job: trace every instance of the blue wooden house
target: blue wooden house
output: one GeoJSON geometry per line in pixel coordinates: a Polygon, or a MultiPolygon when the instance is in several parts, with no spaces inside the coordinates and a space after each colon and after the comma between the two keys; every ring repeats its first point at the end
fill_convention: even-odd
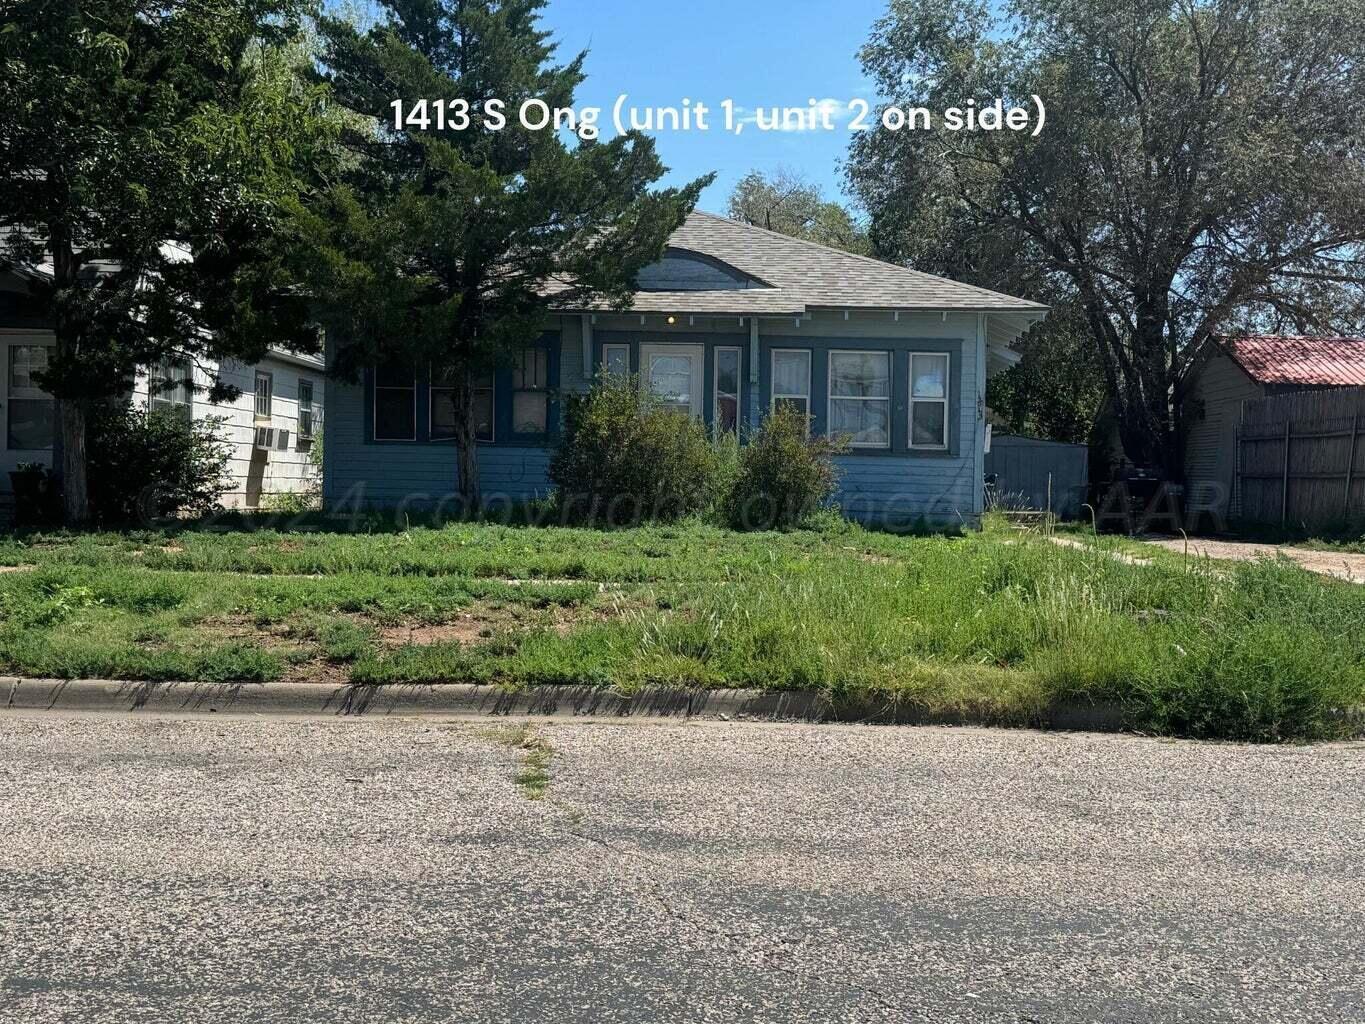
{"type": "MultiPolygon", "coordinates": [[[[476,399],[482,491],[490,504],[548,495],[547,465],[561,425],[561,396],[586,389],[600,368],[638,373],[665,401],[723,431],[748,428],[779,403],[793,404],[811,416],[812,430],[849,437],[849,453],[840,457],[840,505],[847,515],[869,522],[976,521],[981,512],[986,431],[986,376],[1018,361],[1010,345],[1047,312],[1045,306],[696,212],[673,236],[663,259],[643,270],[629,311],[559,306],[514,365],[480,379],[476,399]]],[[[357,386],[329,382],[324,452],[326,499],[333,506],[426,509],[452,500],[457,488],[449,392],[419,368],[375,368],[357,386]]]]}

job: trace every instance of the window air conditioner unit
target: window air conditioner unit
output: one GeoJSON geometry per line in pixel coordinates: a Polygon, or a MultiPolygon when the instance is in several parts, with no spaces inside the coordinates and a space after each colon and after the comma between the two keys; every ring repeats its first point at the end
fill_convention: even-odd
{"type": "Polygon", "coordinates": [[[275,431],[273,427],[254,427],[254,448],[261,450],[268,450],[275,446],[275,431]]]}
{"type": "Polygon", "coordinates": [[[287,451],[289,447],[290,437],[290,430],[281,428],[275,431],[277,441],[275,447],[281,451],[287,451]]]}

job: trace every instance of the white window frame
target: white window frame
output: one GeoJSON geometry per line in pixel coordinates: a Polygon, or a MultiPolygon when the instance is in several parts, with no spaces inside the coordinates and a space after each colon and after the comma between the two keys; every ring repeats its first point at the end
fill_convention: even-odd
{"type": "Polygon", "coordinates": [[[148,368],[147,408],[149,412],[161,409],[173,410],[184,408],[186,417],[192,419],[193,413],[192,383],[193,379],[193,364],[188,360],[167,358],[148,368]],[[176,381],[170,388],[157,388],[158,381],[176,381]]]}
{"type": "Polygon", "coordinates": [[[809,432],[811,421],[813,417],[811,389],[813,380],[813,353],[811,349],[789,348],[772,348],[770,352],[770,397],[769,412],[774,411],[779,400],[785,399],[804,398],[806,405],[807,432],[809,432]],[[807,367],[807,389],[805,394],[791,393],[778,393],[776,389],[776,359],[779,354],[800,354],[805,356],[807,367]]]}
{"type": "Polygon", "coordinates": [[[827,394],[826,421],[829,427],[826,433],[833,437],[833,421],[832,406],[835,401],[876,402],[885,402],[887,409],[887,441],[883,444],[850,441],[849,446],[853,448],[876,450],[890,450],[893,419],[891,411],[892,397],[891,393],[884,397],[835,395],[833,391],[834,370],[833,365],[836,356],[845,355],[868,355],[885,357],[887,362],[887,376],[888,388],[893,391],[894,369],[894,356],[889,350],[857,350],[840,348],[828,350],[827,394]]]}
{"type": "MultiPolygon", "coordinates": [[[[9,417],[15,400],[36,402],[45,401],[52,405],[54,441],[56,433],[60,428],[56,420],[55,400],[51,394],[43,391],[35,385],[27,387],[16,387],[13,380],[14,350],[19,348],[30,349],[43,349],[45,353],[45,366],[49,365],[55,345],[39,341],[20,339],[4,343],[4,350],[6,386],[5,417],[6,445],[4,450],[25,452],[30,451],[41,452],[53,450],[53,443],[41,448],[30,448],[11,446],[9,417]]],[[[30,362],[29,371],[31,376],[33,366],[30,362]]]]}
{"type": "Polygon", "coordinates": [[[297,382],[297,435],[300,440],[311,440],[314,436],[314,382],[310,379],[300,377],[297,382]],[[308,400],[305,406],[303,395],[306,386],[308,394],[308,400]],[[307,417],[308,428],[304,430],[305,413],[307,417]]]}
{"type": "Polygon", "coordinates": [[[949,450],[951,438],[949,412],[951,389],[951,354],[944,352],[912,352],[909,359],[907,386],[907,444],[910,449],[917,450],[942,451],[949,450]],[[942,405],[943,431],[944,443],[935,445],[918,444],[914,443],[914,412],[916,404],[934,403],[942,405]],[[915,363],[916,358],[944,359],[944,394],[942,398],[914,397],[915,363]]]}
{"type": "Polygon", "coordinates": [[[542,345],[526,346],[519,355],[519,365],[512,368],[510,402],[513,419],[512,428],[512,436],[529,438],[546,436],[551,432],[550,411],[550,390],[551,362],[549,349],[542,345]],[[516,401],[519,394],[533,394],[542,396],[545,410],[545,425],[542,431],[519,431],[515,421],[516,401]],[[536,383],[528,386],[525,382],[526,359],[529,355],[532,359],[532,366],[538,369],[542,357],[544,361],[544,379],[542,383],[536,383]],[[521,386],[517,385],[518,376],[521,376],[521,386]]]}
{"type": "Polygon", "coordinates": [[[375,366],[372,370],[374,384],[372,398],[371,439],[375,441],[416,441],[417,421],[416,417],[418,384],[416,370],[414,366],[411,387],[381,386],[378,381],[379,375],[379,367],[375,366]],[[379,393],[382,390],[389,391],[410,390],[412,395],[412,435],[405,437],[381,437],[378,433],[378,420],[377,409],[379,393]]]}
{"type": "Polygon", "coordinates": [[[721,353],[734,353],[737,361],[736,380],[736,391],[733,396],[736,404],[736,419],[733,433],[738,434],[743,412],[742,398],[743,394],[743,349],[738,346],[716,346],[713,351],[712,404],[712,418],[716,435],[721,433],[718,411],[719,400],[722,394],[719,387],[719,365],[721,353]]]}
{"type": "MultiPolygon", "coordinates": [[[[497,374],[493,371],[485,371],[489,383],[485,386],[475,385],[472,389],[474,396],[483,391],[489,392],[490,402],[490,431],[487,437],[474,436],[476,443],[495,444],[497,432],[497,374]]],[[[436,436],[434,430],[434,393],[438,391],[449,391],[454,390],[452,386],[434,384],[434,372],[429,365],[428,374],[428,443],[449,443],[455,439],[450,436],[436,436]]],[[[483,376],[484,372],[475,376],[483,376]]]]}
{"type": "Polygon", "coordinates": [[[254,374],[253,409],[253,421],[268,422],[272,419],[273,411],[273,372],[255,369],[254,374]],[[265,402],[265,408],[262,412],[262,392],[261,385],[263,379],[266,385],[264,396],[265,402]]]}
{"type": "Polygon", "coordinates": [[[602,350],[602,369],[607,370],[609,366],[609,354],[615,350],[620,350],[624,356],[625,370],[625,374],[629,376],[630,370],[630,348],[629,344],[621,343],[604,343],[602,350]]]}

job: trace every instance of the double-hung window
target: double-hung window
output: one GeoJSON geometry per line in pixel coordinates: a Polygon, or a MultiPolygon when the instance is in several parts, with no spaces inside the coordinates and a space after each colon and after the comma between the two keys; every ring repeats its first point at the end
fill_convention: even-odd
{"type": "Polygon", "coordinates": [[[534,435],[547,433],[548,424],[549,386],[549,351],[538,345],[523,350],[513,368],[512,377],[512,429],[514,434],[534,435]]]}
{"type": "Polygon", "coordinates": [[[831,351],[829,357],[829,435],[848,435],[851,447],[870,448],[889,448],[891,441],[891,359],[889,351],[831,351]]]}
{"type": "Polygon", "coordinates": [[[34,375],[48,366],[49,347],[44,345],[26,345],[14,344],[8,348],[8,378],[7,447],[11,450],[39,450],[52,448],[54,435],[54,403],[52,397],[38,385],[34,375]]]}
{"type": "Polygon", "coordinates": [[[736,433],[738,429],[740,400],[741,372],[741,349],[736,347],[717,347],[714,351],[713,419],[717,433],[736,433]]]}
{"type": "Polygon", "coordinates": [[[771,406],[774,411],[780,408],[794,408],[804,417],[810,417],[811,354],[810,350],[774,349],[771,354],[772,379],[771,392],[771,406]]]}
{"type": "Polygon", "coordinates": [[[910,392],[909,437],[911,448],[944,449],[948,448],[948,405],[950,356],[945,353],[913,353],[910,357],[910,392]]]}
{"type": "MultiPolygon", "coordinates": [[[[456,436],[455,388],[453,374],[449,371],[433,370],[430,378],[429,407],[430,413],[429,440],[450,440],[456,436]]],[[[495,398],[494,375],[490,370],[473,375],[472,392],[474,423],[475,441],[493,442],[495,436],[494,420],[495,398]]]]}
{"type": "Polygon", "coordinates": [[[149,374],[147,403],[149,411],[168,411],[178,414],[186,420],[190,420],[192,409],[192,371],[189,363],[181,360],[166,359],[153,366],[149,374]]]}
{"type": "Polygon", "coordinates": [[[298,382],[298,412],[297,433],[301,440],[312,439],[314,431],[313,382],[301,378],[298,382]]]}
{"type": "Polygon", "coordinates": [[[376,440],[398,440],[411,441],[416,439],[416,379],[413,365],[399,362],[378,366],[374,372],[374,384],[373,435],[376,440]]]}
{"type": "Polygon", "coordinates": [[[273,375],[266,371],[256,370],[255,375],[254,408],[254,419],[270,421],[272,414],[273,375]]]}

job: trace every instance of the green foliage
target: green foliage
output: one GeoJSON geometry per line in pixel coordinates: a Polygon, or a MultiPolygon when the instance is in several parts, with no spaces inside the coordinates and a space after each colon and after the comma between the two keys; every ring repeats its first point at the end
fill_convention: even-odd
{"type": "Polygon", "coordinates": [[[725,518],[734,528],[747,530],[791,529],[815,512],[834,492],[838,478],[832,457],[845,449],[837,440],[811,435],[806,417],[791,407],[779,407],[764,419],[759,429],[740,450],[737,467],[724,506],[725,518]]]}
{"type": "MultiPolygon", "coordinates": [[[[1099,354],[1074,303],[1064,302],[1012,347],[1023,356],[1019,364],[990,377],[987,384],[987,405],[1002,421],[1004,432],[1073,443],[1088,443],[1107,394],[1099,354]]],[[[999,282],[974,282],[1006,288],[999,282]]]]}
{"type": "Polygon", "coordinates": [[[818,187],[791,171],[780,169],[770,176],[753,170],[736,184],[729,198],[727,214],[730,218],[783,234],[862,255],[869,254],[870,245],[866,229],[842,204],[825,200],[818,187]]]}
{"type": "MultiPolygon", "coordinates": [[[[170,5],[152,0],[15,0],[5,6],[5,30],[0,36],[0,263],[51,269],[26,278],[25,313],[52,325],[56,342],[41,384],[78,413],[127,393],[137,369],[165,358],[258,359],[275,343],[305,350],[317,343],[304,294],[290,287],[292,249],[281,227],[282,204],[295,199],[313,170],[325,162],[328,139],[317,90],[300,87],[294,60],[280,55],[297,36],[306,4],[300,0],[214,0],[170,5]]],[[[63,416],[67,515],[85,517],[82,416],[63,416]]]]}
{"type": "Polygon", "coordinates": [[[201,516],[218,509],[222,495],[231,489],[231,444],[221,435],[222,418],[190,419],[171,410],[145,411],[120,404],[103,407],[90,418],[87,438],[90,473],[91,507],[95,520],[107,524],[145,523],[167,516],[201,516]]]}
{"type": "Polygon", "coordinates": [[[1156,556],[1148,566],[1122,562],[1120,542],[1094,537],[1079,551],[992,526],[979,535],[907,537],[870,533],[845,522],[819,532],[743,533],[690,523],[610,531],[514,528],[469,524],[368,535],[143,530],[125,534],[48,534],[0,540],[0,561],[31,568],[0,574],[0,671],[29,675],[169,679],[347,678],[359,683],[599,684],[627,692],[649,684],[823,689],[835,700],[876,707],[903,702],[931,712],[1019,726],[1046,720],[1048,709],[1069,700],[1118,704],[1133,727],[1156,733],[1267,741],[1337,738],[1361,729],[1350,713],[1365,704],[1365,588],[1312,575],[1284,561],[1234,565],[1156,556]],[[467,616],[489,618],[490,629],[417,643],[403,626],[462,624],[467,616]]]}
{"type": "Polygon", "coordinates": [[[865,71],[891,103],[937,111],[1000,97],[1027,107],[1035,94],[1047,105],[1042,131],[951,131],[937,116],[932,130],[860,133],[851,146],[849,182],[871,216],[877,253],[930,270],[952,261],[975,269],[973,281],[1084,309],[1084,331],[1103,371],[1125,453],[1133,461],[1181,478],[1180,409],[1183,383],[1199,349],[1210,336],[1242,330],[1353,334],[1365,327],[1365,152],[1354,142],[1365,135],[1365,5],[1359,0],[1268,3],[1060,0],[1004,5],[977,0],[893,0],[861,55],[865,71]]]}
{"type": "Polygon", "coordinates": [[[390,361],[428,367],[452,384],[460,488],[470,507],[478,505],[478,468],[473,430],[473,374],[507,364],[544,329],[550,283],[559,302],[577,309],[586,301],[625,302],[638,269],[660,257],[667,239],[691,209],[708,178],[679,188],[652,189],[664,172],[651,139],[634,132],[605,142],[584,138],[569,146],[558,131],[527,131],[515,115],[524,100],[537,97],[553,106],[568,106],[583,78],[581,54],[564,64],[554,63],[554,45],[540,25],[541,0],[383,0],[380,22],[364,31],[338,17],[321,17],[323,73],[338,102],[352,114],[343,138],[348,155],[344,172],[317,209],[300,212],[300,227],[315,247],[313,287],[337,328],[336,373],[354,376],[365,366],[390,361]],[[393,100],[467,102],[471,122],[466,131],[434,124],[394,123],[393,100]],[[508,120],[501,130],[488,130],[491,99],[504,102],[508,120]]]}
{"type": "Polygon", "coordinates": [[[551,459],[548,476],[557,487],[561,513],[566,519],[619,525],[653,521],[673,521],[705,510],[713,501],[719,460],[705,425],[692,417],[661,405],[657,397],[636,377],[603,373],[586,394],[568,397],[565,432],[551,459]]]}

